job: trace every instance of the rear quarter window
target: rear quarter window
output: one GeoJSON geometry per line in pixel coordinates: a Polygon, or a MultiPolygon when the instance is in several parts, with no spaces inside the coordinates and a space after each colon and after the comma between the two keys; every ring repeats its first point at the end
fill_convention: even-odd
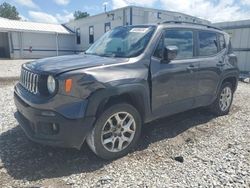
{"type": "Polygon", "coordinates": [[[224,35],[222,34],[218,34],[219,44],[220,47],[220,51],[226,48],[226,44],[224,35]]]}
{"type": "Polygon", "coordinates": [[[228,47],[228,54],[232,54],[233,53],[233,49],[231,39],[230,39],[228,47]]]}

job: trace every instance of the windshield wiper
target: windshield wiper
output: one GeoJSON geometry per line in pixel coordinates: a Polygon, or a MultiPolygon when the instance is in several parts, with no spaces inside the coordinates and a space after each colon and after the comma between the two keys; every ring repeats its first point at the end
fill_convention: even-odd
{"type": "Polygon", "coordinates": [[[95,53],[90,53],[84,52],[84,54],[89,55],[95,55],[99,56],[99,54],[95,53]]]}
{"type": "Polygon", "coordinates": [[[100,56],[107,57],[117,57],[117,55],[113,53],[111,54],[100,54],[100,56]]]}
{"type": "Polygon", "coordinates": [[[104,57],[113,57],[111,58],[118,57],[123,58],[123,56],[120,56],[114,53],[105,54],[91,53],[87,53],[85,52],[86,55],[94,55],[104,57]]]}

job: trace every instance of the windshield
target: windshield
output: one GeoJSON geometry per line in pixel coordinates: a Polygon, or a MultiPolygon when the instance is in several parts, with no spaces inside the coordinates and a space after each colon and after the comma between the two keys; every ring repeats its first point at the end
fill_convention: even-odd
{"type": "Polygon", "coordinates": [[[95,55],[113,57],[121,57],[126,58],[135,57],[139,55],[143,52],[152,36],[155,29],[155,26],[127,26],[125,27],[118,27],[112,30],[111,30],[105,34],[92,45],[86,52],[86,54],[90,54],[95,55]]]}

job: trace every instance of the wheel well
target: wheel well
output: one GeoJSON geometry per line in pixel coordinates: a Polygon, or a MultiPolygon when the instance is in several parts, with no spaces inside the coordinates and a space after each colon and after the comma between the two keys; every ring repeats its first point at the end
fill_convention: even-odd
{"type": "Polygon", "coordinates": [[[234,77],[229,77],[225,79],[224,79],[222,83],[222,84],[227,82],[231,83],[233,87],[233,91],[237,90],[236,89],[237,83],[237,79],[234,77]]]}
{"type": "Polygon", "coordinates": [[[144,110],[144,106],[141,101],[140,99],[139,101],[137,96],[136,98],[133,94],[125,93],[120,95],[112,96],[109,98],[102,101],[98,108],[97,113],[97,117],[106,109],[111,106],[115,104],[122,103],[127,103],[131,105],[136,108],[139,113],[140,113],[142,120],[144,120],[144,114],[145,114],[144,110]]]}

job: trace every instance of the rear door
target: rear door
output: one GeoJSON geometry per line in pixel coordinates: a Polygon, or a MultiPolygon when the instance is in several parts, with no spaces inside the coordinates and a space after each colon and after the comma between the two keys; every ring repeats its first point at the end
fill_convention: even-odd
{"type": "Polygon", "coordinates": [[[195,39],[194,32],[190,29],[167,29],[163,34],[156,49],[154,54],[151,59],[151,67],[152,93],[152,110],[155,117],[163,116],[179,112],[184,111],[193,107],[194,103],[194,99],[198,88],[198,83],[196,77],[196,72],[199,66],[199,63],[195,57],[195,39]],[[164,46],[177,46],[179,50],[176,59],[171,61],[167,63],[162,61],[163,54],[163,50],[164,46]]]}
{"type": "Polygon", "coordinates": [[[216,94],[222,71],[225,64],[226,47],[224,35],[216,32],[206,31],[198,31],[198,56],[200,60],[200,67],[197,73],[198,87],[198,95],[196,102],[196,106],[200,106],[209,105],[213,100],[216,94]]]}

